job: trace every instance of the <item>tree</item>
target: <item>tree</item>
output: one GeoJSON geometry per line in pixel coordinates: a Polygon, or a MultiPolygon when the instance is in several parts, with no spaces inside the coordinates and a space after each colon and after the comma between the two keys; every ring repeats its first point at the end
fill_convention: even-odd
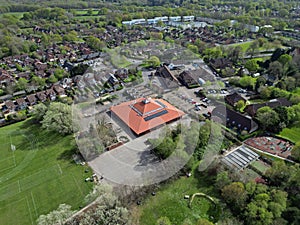
{"type": "Polygon", "coordinates": [[[259,68],[259,66],[256,59],[252,59],[248,60],[245,64],[245,68],[246,68],[251,72],[256,72],[259,68]]]}
{"type": "Polygon", "coordinates": [[[280,17],[287,17],[285,16],[289,15],[289,11],[287,9],[283,8],[279,10],[279,13],[280,17]]]}
{"type": "Polygon", "coordinates": [[[297,142],[294,146],[292,150],[292,156],[295,160],[300,161],[300,142],[297,142]]]}
{"type": "Polygon", "coordinates": [[[232,61],[236,63],[240,58],[243,52],[242,49],[242,47],[238,45],[239,46],[232,47],[234,48],[229,48],[227,57],[231,59],[232,61]]]}
{"type": "Polygon", "coordinates": [[[288,54],[284,54],[280,56],[278,60],[283,66],[292,61],[292,56],[291,56],[288,54]]]}
{"type": "Polygon", "coordinates": [[[38,104],[34,106],[32,111],[31,114],[34,120],[38,121],[39,122],[40,122],[46,113],[47,109],[47,106],[45,104],[41,103],[39,104],[38,104]]]}
{"type": "Polygon", "coordinates": [[[149,141],[153,147],[153,150],[156,155],[162,159],[166,159],[167,158],[172,154],[176,147],[176,143],[177,142],[173,141],[172,137],[166,137],[161,140],[162,139],[149,139],[149,141]]]}
{"type": "Polygon", "coordinates": [[[256,79],[250,76],[245,76],[241,78],[240,77],[239,83],[241,87],[245,88],[249,88],[253,90],[255,86],[256,80],[256,79]]]}
{"type": "Polygon", "coordinates": [[[28,86],[28,80],[27,80],[24,78],[20,78],[17,83],[17,89],[20,90],[26,90],[28,86]]]}
{"type": "Polygon", "coordinates": [[[100,51],[106,46],[105,43],[98,38],[93,36],[90,36],[86,38],[86,42],[88,46],[97,51],[100,51]]]}
{"type": "Polygon", "coordinates": [[[43,128],[48,130],[57,132],[64,135],[73,133],[73,128],[71,110],[71,106],[58,102],[51,102],[47,112],[46,113],[43,118],[42,125],[43,128]]]}
{"type": "Polygon", "coordinates": [[[233,209],[237,211],[241,211],[244,207],[246,202],[247,197],[247,193],[245,189],[244,184],[240,182],[234,182],[230,184],[223,187],[222,190],[222,195],[225,200],[233,209]]]}
{"type": "Polygon", "coordinates": [[[71,206],[64,204],[60,204],[58,208],[55,210],[46,215],[41,215],[37,220],[37,224],[40,225],[51,225],[56,224],[63,225],[66,219],[67,219],[76,212],[71,210],[71,206]]]}
{"type": "Polygon", "coordinates": [[[93,14],[93,10],[92,9],[88,9],[86,15],[91,16],[93,14]]]}
{"type": "Polygon", "coordinates": [[[157,220],[156,225],[172,225],[172,224],[168,217],[161,217],[157,220]]]}
{"type": "Polygon", "coordinates": [[[231,182],[230,177],[229,179],[228,173],[227,171],[223,171],[223,172],[218,173],[216,178],[215,185],[220,191],[224,186],[225,186],[230,184],[231,182]]]}
{"type": "Polygon", "coordinates": [[[260,76],[256,79],[255,90],[259,91],[258,90],[266,84],[266,80],[263,76],[260,76]]]}
{"type": "Polygon", "coordinates": [[[283,72],[283,68],[281,63],[277,61],[273,61],[275,62],[271,62],[269,65],[269,69],[268,70],[270,74],[270,75],[274,76],[275,79],[281,79],[283,72]]]}
{"type": "Polygon", "coordinates": [[[63,40],[70,42],[74,42],[78,40],[77,34],[78,35],[76,31],[70,31],[70,32],[66,34],[63,36],[63,40]]]}
{"type": "Polygon", "coordinates": [[[91,225],[102,224],[109,225],[124,224],[128,224],[129,213],[127,209],[121,206],[121,204],[116,196],[112,192],[112,188],[106,187],[104,189],[100,187],[97,192],[101,195],[95,200],[96,206],[92,207],[76,218],[73,218],[66,223],[66,225],[91,225]]]}
{"type": "Polygon", "coordinates": [[[275,186],[281,186],[285,187],[289,180],[295,172],[296,170],[294,167],[286,165],[284,161],[275,161],[272,163],[272,167],[267,170],[265,174],[269,179],[271,184],[275,186]]]}
{"type": "Polygon", "coordinates": [[[31,79],[31,83],[34,85],[39,86],[41,89],[45,87],[46,85],[46,80],[44,78],[36,76],[33,76],[31,79]]]}
{"type": "Polygon", "coordinates": [[[239,100],[236,105],[236,109],[239,111],[243,111],[243,110],[245,107],[245,101],[241,100],[239,100]]]}
{"type": "Polygon", "coordinates": [[[160,59],[156,56],[150,56],[149,59],[145,60],[144,64],[149,65],[147,66],[155,68],[157,67],[161,64],[160,59]]]}
{"type": "Polygon", "coordinates": [[[55,68],[54,75],[58,80],[59,80],[63,78],[65,73],[66,72],[62,69],[58,68],[56,70],[55,68]]]}
{"type": "Polygon", "coordinates": [[[213,223],[204,218],[200,218],[196,223],[195,225],[213,225],[213,223]]]}
{"type": "Polygon", "coordinates": [[[50,83],[55,83],[59,80],[54,76],[56,75],[53,74],[49,76],[51,77],[48,78],[48,80],[50,83]]]}
{"type": "Polygon", "coordinates": [[[263,130],[275,131],[279,131],[276,129],[278,129],[277,125],[278,125],[280,121],[278,115],[274,110],[267,106],[257,109],[256,118],[259,122],[263,130]]]}
{"type": "Polygon", "coordinates": [[[192,44],[188,44],[187,47],[188,49],[194,53],[198,54],[199,52],[199,50],[197,46],[192,44]]]}
{"type": "Polygon", "coordinates": [[[269,225],[272,223],[273,219],[273,214],[270,212],[268,210],[266,206],[267,204],[265,201],[261,200],[260,202],[256,201],[250,202],[247,206],[245,210],[246,222],[246,224],[253,225],[269,225]]]}
{"type": "Polygon", "coordinates": [[[256,51],[259,47],[259,45],[258,41],[253,41],[249,46],[247,50],[247,53],[249,53],[251,57],[253,56],[256,51]]]}

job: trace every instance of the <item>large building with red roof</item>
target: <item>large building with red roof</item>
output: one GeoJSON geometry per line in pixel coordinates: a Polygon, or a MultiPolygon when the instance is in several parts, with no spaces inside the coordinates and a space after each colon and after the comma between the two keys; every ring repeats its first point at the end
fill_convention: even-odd
{"type": "Polygon", "coordinates": [[[140,98],[132,101],[122,103],[116,106],[112,106],[110,109],[113,115],[115,115],[125,123],[136,135],[140,135],[145,133],[157,127],[170,122],[178,119],[182,117],[184,113],[166,101],[162,99],[140,98]]]}

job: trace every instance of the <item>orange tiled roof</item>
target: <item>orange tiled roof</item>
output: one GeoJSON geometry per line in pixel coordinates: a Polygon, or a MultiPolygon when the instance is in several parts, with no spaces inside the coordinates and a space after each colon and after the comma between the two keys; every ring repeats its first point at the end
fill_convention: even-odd
{"type": "Polygon", "coordinates": [[[166,101],[161,99],[155,99],[139,98],[132,101],[122,103],[116,106],[113,106],[109,109],[115,114],[126,124],[138,135],[143,133],[158,126],[181,117],[185,114],[176,108],[166,101]]]}

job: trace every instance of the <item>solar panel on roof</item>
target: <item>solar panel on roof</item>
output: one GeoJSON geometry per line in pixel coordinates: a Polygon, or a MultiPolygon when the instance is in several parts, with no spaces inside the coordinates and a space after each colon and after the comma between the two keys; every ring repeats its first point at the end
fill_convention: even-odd
{"type": "Polygon", "coordinates": [[[163,110],[159,112],[152,115],[148,116],[143,119],[146,121],[148,121],[155,118],[163,115],[168,113],[168,111],[167,110],[163,110]]]}

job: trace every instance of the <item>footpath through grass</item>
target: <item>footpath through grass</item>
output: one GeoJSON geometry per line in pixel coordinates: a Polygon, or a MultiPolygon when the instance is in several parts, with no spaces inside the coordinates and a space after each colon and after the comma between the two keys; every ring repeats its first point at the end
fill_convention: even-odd
{"type": "Polygon", "coordinates": [[[174,225],[180,225],[187,223],[195,224],[199,218],[205,218],[216,223],[221,215],[221,211],[218,199],[213,186],[206,181],[210,178],[197,173],[191,177],[182,177],[175,181],[163,185],[157,193],[156,196],[149,196],[141,206],[137,207],[139,217],[139,224],[144,225],[155,225],[157,220],[161,217],[165,216],[169,218],[174,225]],[[190,208],[189,207],[189,199],[184,199],[184,195],[189,195],[191,198],[194,193],[198,193],[200,192],[204,193],[214,198],[217,202],[217,206],[204,197],[198,197],[196,196],[190,208]]]}
{"type": "Polygon", "coordinates": [[[57,208],[59,204],[64,203],[71,205],[73,209],[77,209],[82,206],[84,197],[89,193],[92,188],[92,183],[87,183],[83,180],[92,173],[85,173],[86,166],[77,165],[72,161],[71,157],[75,150],[75,143],[72,136],[63,137],[57,134],[48,132],[43,130],[37,125],[32,125],[29,120],[1,128],[0,129],[0,217],[1,224],[10,225],[19,225],[36,224],[36,220],[39,215],[47,213],[57,208]],[[17,150],[11,151],[11,144],[15,145],[17,150]]]}

